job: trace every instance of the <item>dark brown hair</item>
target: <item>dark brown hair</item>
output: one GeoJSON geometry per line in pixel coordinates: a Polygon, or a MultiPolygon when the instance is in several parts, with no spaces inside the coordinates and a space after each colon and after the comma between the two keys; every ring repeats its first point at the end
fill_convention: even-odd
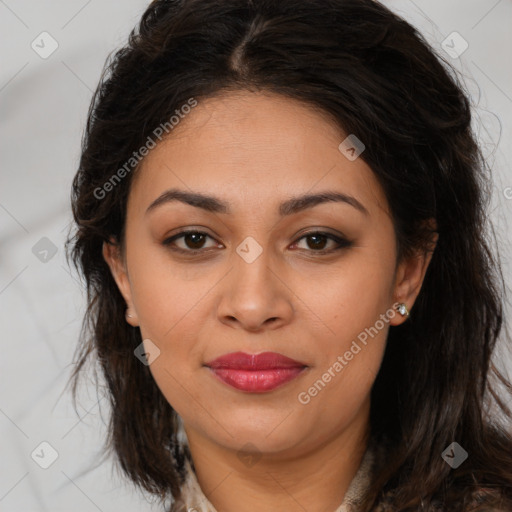
{"type": "Polygon", "coordinates": [[[481,506],[512,511],[512,438],[506,423],[490,416],[488,404],[492,402],[507,420],[512,416],[506,405],[512,387],[490,360],[503,324],[504,283],[486,213],[490,188],[489,169],[472,134],[470,104],[454,71],[408,23],[374,0],[156,0],[149,5],[137,29],[131,32],[127,45],[109,57],[89,110],[79,167],[73,182],[72,207],[77,229],[67,241],[74,264],[86,280],[88,304],[72,379],[74,400],[81,370],[91,358],[99,364],[111,406],[107,453],[114,453],[123,471],[135,484],[164,500],[179,497],[187,451],[176,439],[177,418],[146,367],[132,353],[141,342],[141,331],[126,324],[124,301],[102,256],[102,243],[112,238],[122,246],[127,200],[137,165],[105,193],[97,193],[112,177],[173,113],[191,98],[200,100],[233,90],[267,91],[302,101],[332,117],[345,132],[355,134],[367,146],[361,157],[372,168],[388,199],[396,231],[399,259],[428,246],[432,234],[427,219],[436,219],[438,243],[410,319],[399,327],[390,327],[385,356],[372,391],[371,439],[387,446],[386,464],[379,468],[361,510],[368,511],[387,502],[393,511],[434,510],[437,503],[449,511],[466,511],[477,502],[475,491],[489,490],[481,506]],[[460,467],[453,469],[441,458],[442,451],[456,440],[470,455],[460,467]]]}

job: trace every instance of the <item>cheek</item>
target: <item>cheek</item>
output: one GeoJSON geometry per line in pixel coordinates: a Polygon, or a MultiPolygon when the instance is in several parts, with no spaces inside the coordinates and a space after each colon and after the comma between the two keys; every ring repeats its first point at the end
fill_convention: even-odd
{"type": "MultiPolygon", "coordinates": [[[[197,341],[202,337],[201,328],[202,322],[197,322],[197,303],[201,302],[201,297],[188,292],[184,293],[181,300],[176,299],[180,295],[176,289],[171,298],[165,294],[160,295],[161,301],[156,301],[152,306],[149,300],[142,308],[142,314],[140,320],[141,335],[144,340],[149,339],[158,347],[158,357],[151,362],[149,368],[156,384],[169,404],[183,417],[200,417],[204,414],[203,391],[198,380],[199,372],[206,371],[202,366],[202,357],[201,346],[197,341]]],[[[151,297],[156,300],[156,294],[151,297]]]]}
{"type": "Polygon", "coordinates": [[[394,262],[392,255],[386,255],[385,251],[371,251],[367,248],[358,248],[335,269],[330,270],[328,275],[309,275],[308,279],[310,294],[309,302],[314,310],[323,321],[325,333],[339,340],[343,344],[349,342],[365,329],[375,324],[382,314],[387,312],[391,304],[393,294],[394,262]]]}
{"type": "Polygon", "coordinates": [[[133,302],[137,313],[143,336],[163,342],[171,338],[178,329],[182,331],[185,324],[194,333],[194,324],[187,323],[197,314],[199,304],[203,302],[208,291],[218,279],[213,273],[202,273],[202,280],[190,275],[192,265],[174,263],[168,254],[158,246],[149,250],[139,250],[135,247],[128,262],[133,302]]]}
{"type": "Polygon", "coordinates": [[[160,351],[159,357],[151,363],[150,369],[158,385],[168,400],[173,403],[185,392],[182,388],[184,382],[187,389],[193,385],[194,372],[201,368],[204,347],[198,341],[205,338],[203,331],[207,316],[211,316],[212,308],[212,290],[221,277],[218,271],[212,272],[202,272],[202,279],[195,276],[191,278],[186,265],[172,262],[166,253],[159,248],[152,250],[138,251],[135,247],[128,262],[131,279],[132,298],[138,317],[142,339],[149,339],[160,351]]]}
{"type": "Polygon", "coordinates": [[[393,252],[380,251],[360,248],[323,282],[314,288],[315,304],[313,308],[322,319],[321,330],[311,334],[315,340],[317,363],[306,385],[301,391],[305,392],[304,400],[335,404],[343,402],[345,414],[355,410],[369,392],[380,367],[386,344],[390,320],[396,313],[391,309],[394,273],[394,265],[393,252]]]}
{"type": "Polygon", "coordinates": [[[380,367],[384,353],[389,329],[389,320],[395,312],[380,306],[375,301],[371,306],[374,312],[370,313],[362,303],[355,301],[354,305],[347,301],[345,308],[338,308],[338,315],[330,325],[335,334],[315,337],[317,364],[297,394],[297,401],[307,408],[312,417],[317,418],[319,428],[331,429],[336,425],[348,425],[369,399],[370,392],[380,367]],[[329,416],[322,413],[326,410],[330,410],[329,416]]]}

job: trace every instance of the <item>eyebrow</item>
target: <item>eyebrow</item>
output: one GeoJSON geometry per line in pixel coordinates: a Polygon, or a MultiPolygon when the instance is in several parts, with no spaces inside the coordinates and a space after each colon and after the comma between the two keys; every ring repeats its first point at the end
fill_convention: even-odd
{"type": "MultiPolygon", "coordinates": [[[[365,215],[369,216],[368,210],[354,197],[343,193],[330,191],[326,191],[314,194],[306,194],[288,199],[280,204],[278,211],[280,216],[289,216],[313,207],[319,204],[330,202],[339,202],[347,204],[353,207],[365,215]]],[[[217,213],[230,214],[230,204],[216,197],[196,192],[190,192],[177,189],[170,189],[164,192],[151,203],[145,212],[146,214],[159,206],[170,202],[177,201],[199,208],[209,212],[217,213]]]]}

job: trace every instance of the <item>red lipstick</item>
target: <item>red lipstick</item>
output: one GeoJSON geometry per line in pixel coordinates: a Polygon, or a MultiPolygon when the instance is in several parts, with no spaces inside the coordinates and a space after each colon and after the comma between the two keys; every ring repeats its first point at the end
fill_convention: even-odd
{"type": "Polygon", "coordinates": [[[263,392],[272,390],[296,377],[308,366],[275,352],[266,352],[259,354],[249,354],[241,352],[237,352],[224,355],[206,364],[216,376],[225,383],[239,390],[251,392],[263,392]]]}

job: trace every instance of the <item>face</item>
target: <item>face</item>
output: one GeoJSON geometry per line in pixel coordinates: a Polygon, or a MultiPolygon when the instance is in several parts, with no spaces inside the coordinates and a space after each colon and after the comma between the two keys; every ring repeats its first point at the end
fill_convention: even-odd
{"type": "Polygon", "coordinates": [[[350,430],[361,431],[368,424],[369,394],[382,360],[389,327],[405,320],[392,306],[403,301],[410,309],[418,293],[429,260],[421,258],[397,264],[395,233],[386,198],[371,169],[361,158],[349,159],[338,147],[348,135],[319,112],[290,99],[271,94],[243,92],[202,100],[183,118],[166,139],[147,154],[132,183],[127,207],[125,249],[123,255],[105,243],[104,255],[130,310],[129,323],[140,328],[144,344],[153,359],[149,367],[159,388],[184,421],[187,433],[235,450],[250,442],[263,453],[300,453],[350,430]],[[234,357],[212,364],[219,357],[242,352],[246,359],[234,357]],[[253,359],[249,356],[272,352],[277,354],[253,359]],[[185,193],[211,197],[206,200],[185,193]],[[305,196],[318,196],[314,199],[296,199],[305,196]]]}

